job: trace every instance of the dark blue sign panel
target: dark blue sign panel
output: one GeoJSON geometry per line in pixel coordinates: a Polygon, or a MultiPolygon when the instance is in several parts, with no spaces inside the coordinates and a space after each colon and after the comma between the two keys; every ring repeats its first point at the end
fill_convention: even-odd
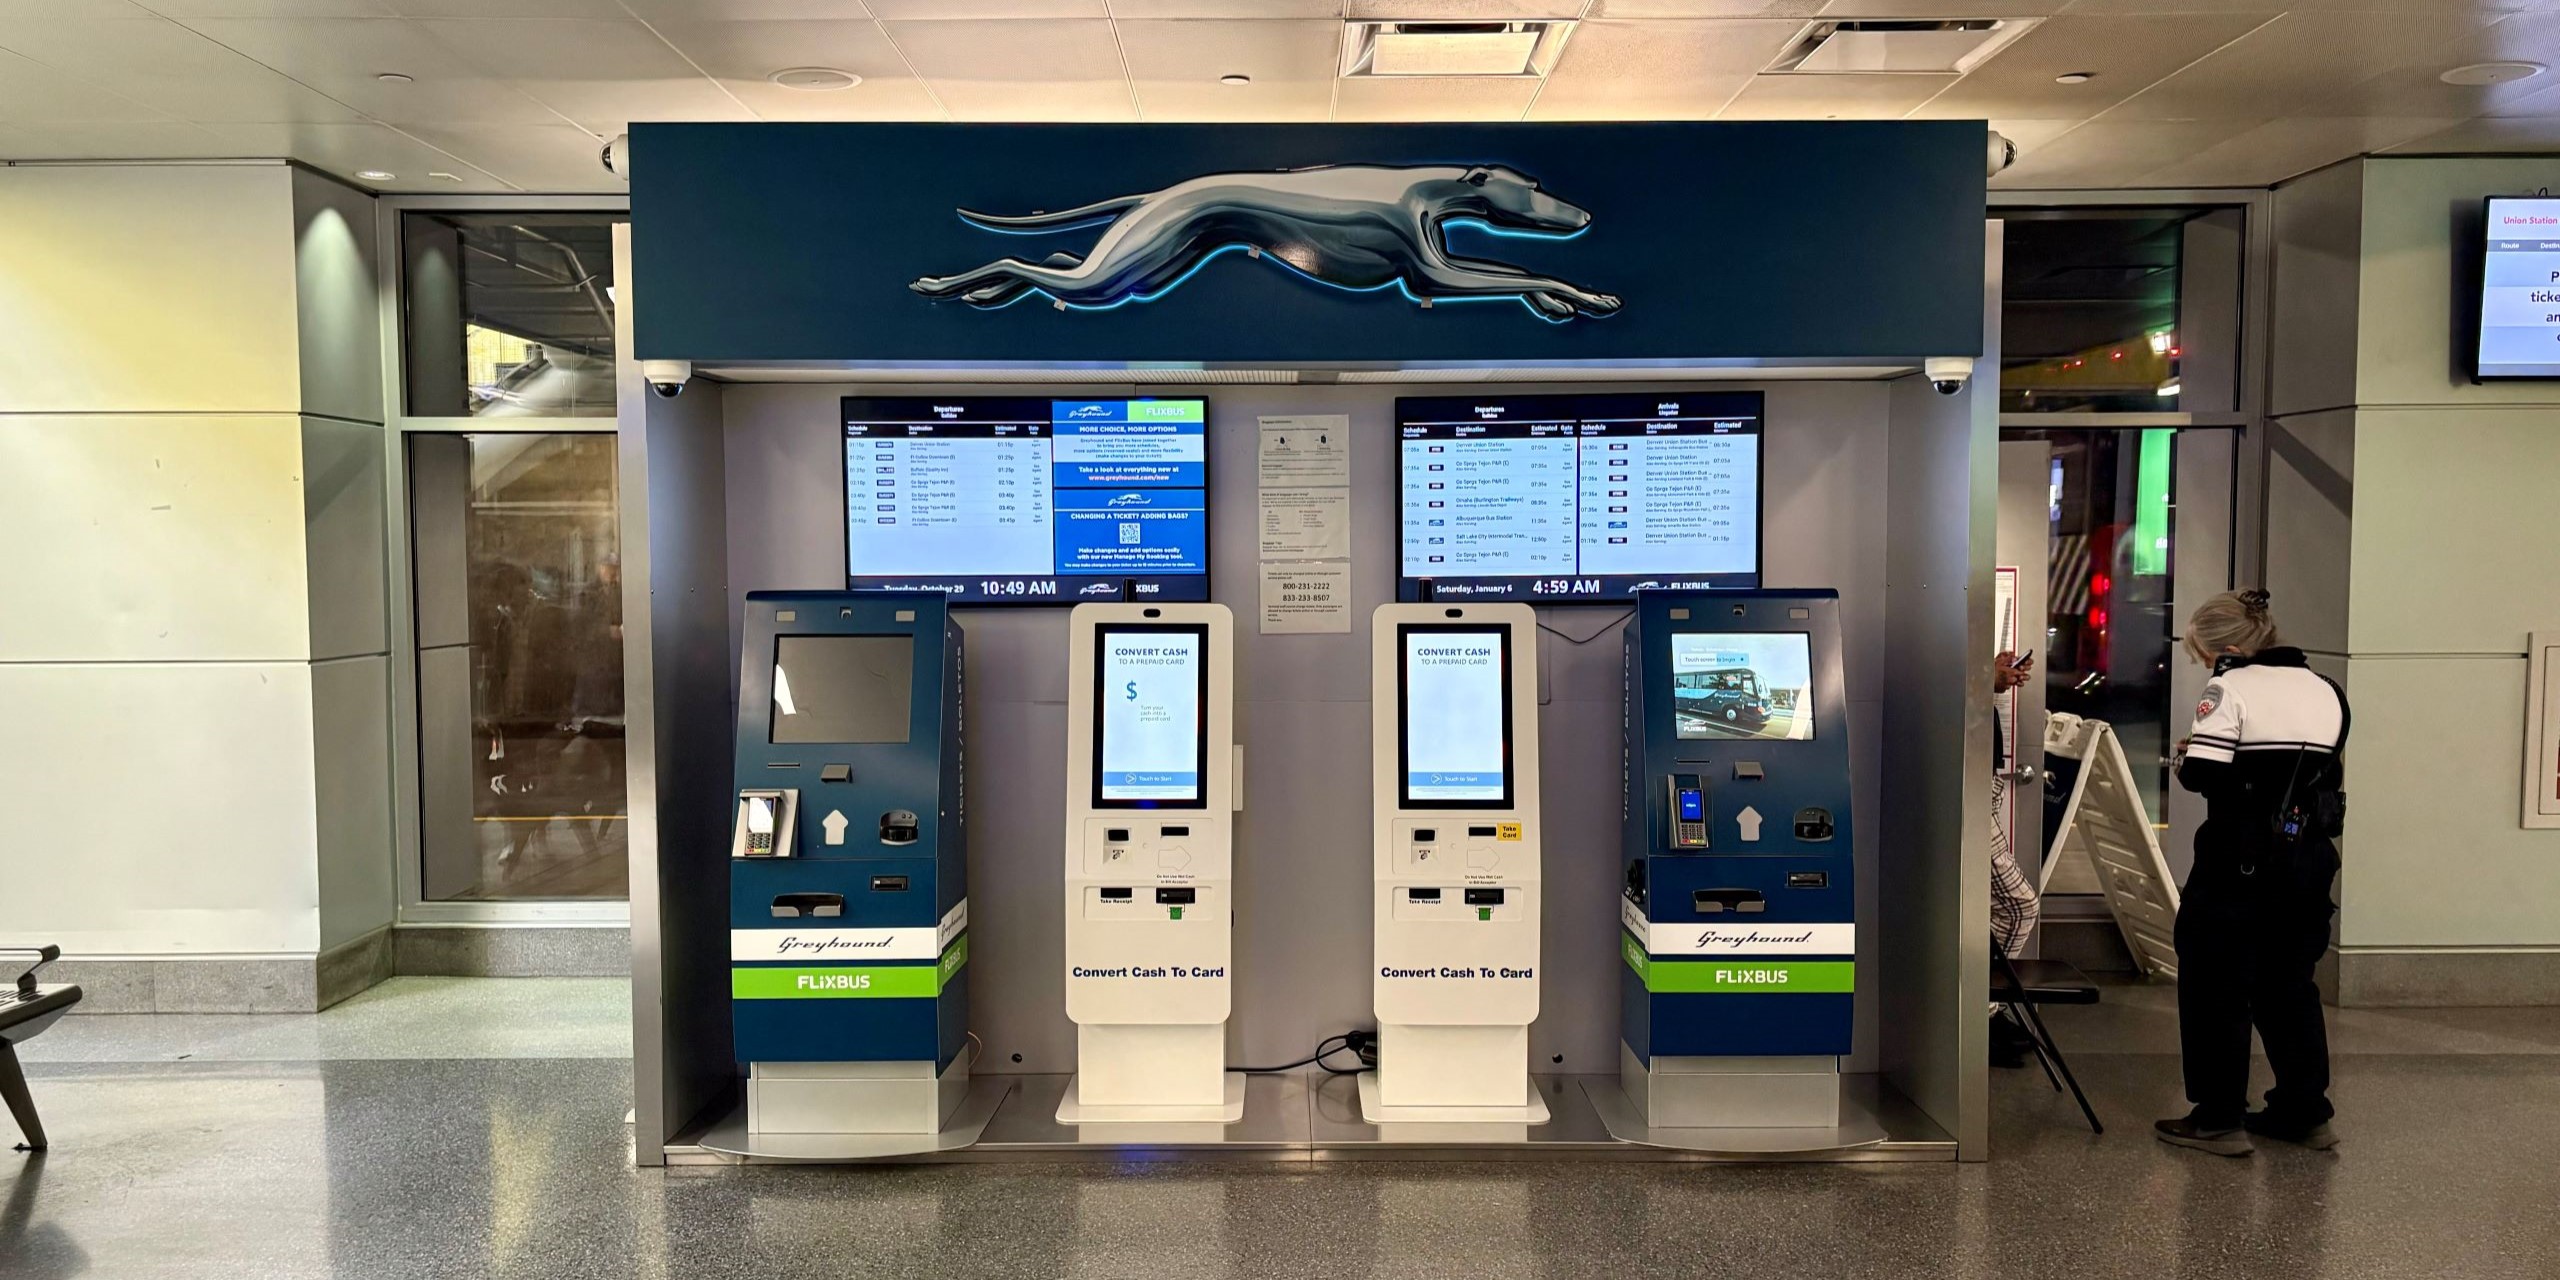
{"type": "Polygon", "coordinates": [[[645,124],[632,127],[637,350],[646,359],[988,363],[1566,361],[1915,358],[1980,354],[1984,125],[1937,121],[1388,126],[645,124]]]}

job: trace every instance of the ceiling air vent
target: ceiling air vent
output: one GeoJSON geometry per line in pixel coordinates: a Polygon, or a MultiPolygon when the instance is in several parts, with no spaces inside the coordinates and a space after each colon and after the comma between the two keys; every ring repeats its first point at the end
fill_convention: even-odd
{"type": "Polygon", "coordinates": [[[1768,70],[1776,74],[1964,74],[2036,26],[2037,19],[1971,19],[1925,20],[1860,19],[1816,22],[1807,26],[1768,70]]]}
{"type": "Polygon", "coordinates": [[[1345,25],[1341,72],[1346,77],[1538,77],[1553,68],[1574,21],[1480,21],[1476,22],[1352,22],[1345,25]]]}

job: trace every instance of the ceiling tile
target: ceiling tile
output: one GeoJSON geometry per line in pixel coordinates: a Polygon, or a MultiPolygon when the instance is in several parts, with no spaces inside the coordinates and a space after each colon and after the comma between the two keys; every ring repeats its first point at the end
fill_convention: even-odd
{"type": "Polygon", "coordinates": [[[703,23],[733,21],[805,20],[864,21],[872,16],[858,0],[619,0],[630,15],[652,23],[703,23]]]}
{"type": "Polygon", "coordinates": [[[1595,0],[1590,16],[1597,18],[1626,19],[1650,18],[1810,17],[1820,12],[1826,0],[1595,0]]]}
{"type": "MultiPolygon", "coordinates": [[[[2061,13],[2070,6],[2071,0],[1830,0],[1821,13],[1829,18],[1937,18],[1941,19],[2042,17],[2061,13]]],[[[2164,6],[2176,5],[2184,0],[2153,0],[2164,6]]]]}
{"type": "Polygon", "coordinates": [[[248,19],[188,19],[188,25],[199,33],[375,119],[394,124],[482,123],[561,124],[559,115],[500,80],[487,76],[411,21],[382,18],[316,18],[248,19]],[[413,77],[407,84],[384,84],[377,77],[388,71],[413,77]]]}
{"type": "Polygon", "coordinates": [[[64,71],[99,89],[133,98],[188,120],[239,122],[346,122],[360,119],[354,112],[316,92],[163,18],[0,18],[0,47],[64,71]]]}
{"type": "Polygon", "coordinates": [[[1585,0],[1347,0],[1347,14],[1352,19],[1449,20],[1474,20],[1581,17],[1585,0]]]}
{"type": "Polygon", "coordinates": [[[1133,19],[1228,18],[1241,19],[1343,18],[1345,14],[1345,0],[1110,0],[1109,9],[1115,18],[1125,21],[1133,19]]]}
{"type": "Polygon", "coordinates": [[[202,127],[178,121],[48,121],[0,124],[0,160],[101,160],[199,158],[225,152],[217,137],[202,127]]]}
{"type": "Polygon", "coordinates": [[[1143,116],[1150,121],[1322,121],[1329,117],[1340,47],[1340,24],[1323,20],[1269,21],[1132,20],[1123,17],[1116,25],[1143,116]],[[1232,87],[1218,81],[1226,73],[1251,76],[1250,84],[1232,87]]]}
{"type": "Polygon", "coordinates": [[[507,185],[493,176],[400,131],[380,124],[230,124],[209,126],[231,148],[225,154],[244,156],[288,157],[360,185],[407,190],[470,191],[507,190],[507,185]],[[356,179],[356,171],[376,168],[397,175],[396,182],[378,182],[356,179]],[[463,180],[457,184],[427,177],[432,171],[450,172],[463,180]]]}
{"type": "Polygon", "coordinates": [[[1914,112],[1920,118],[2088,118],[2242,36],[2272,18],[2273,14],[2189,14],[2140,17],[2060,17],[2045,21],[1914,112]],[[2053,77],[2074,71],[2095,73],[2095,80],[2075,85],[2057,84],[2053,77]]]}
{"type": "Polygon", "coordinates": [[[905,20],[1066,19],[1110,17],[1109,0],[865,0],[875,18],[905,20]]]}
{"type": "Polygon", "coordinates": [[[1520,119],[1540,83],[1533,77],[1482,78],[1402,77],[1361,76],[1342,79],[1337,89],[1333,116],[1336,121],[1504,121],[1520,119]]]}
{"type": "Polygon", "coordinates": [[[948,116],[922,80],[915,76],[879,24],[869,19],[658,23],[657,32],[763,119],[808,121],[941,120],[948,116]],[[785,88],[769,81],[773,72],[797,66],[822,66],[861,75],[862,83],[849,89],[813,92],[785,88]]]}
{"type": "Polygon", "coordinates": [[[1713,117],[1803,26],[1793,20],[1637,21],[1599,20],[1578,27],[1529,115],[1538,120],[1704,119],[1713,117]]]}
{"type": "Polygon", "coordinates": [[[1053,21],[935,21],[886,23],[892,40],[957,120],[1036,121],[1123,121],[1135,119],[1135,110],[1118,43],[1109,21],[1070,19],[1053,21]]]}
{"type": "Polygon", "coordinates": [[[2412,139],[2387,149],[2391,154],[2452,154],[2560,150],[2560,113],[2533,118],[2481,118],[2462,122],[2437,132],[2412,139]]]}
{"type": "Polygon", "coordinates": [[[513,82],[516,88],[593,133],[609,137],[634,120],[736,121],[753,120],[752,114],[639,21],[549,20],[426,20],[415,24],[483,72],[513,82]]]}
{"type": "Polygon", "coordinates": [[[2140,15],[2217,12],[2255,12],[2273,9],[2316,15],[2363,11],[2378,12],[2426,12],[2473,11],[2494,16],[2499,12],[2552,7],[2553,0],[2285,0],[2271,5],[2268,0],[2074,0],[2064,12],[2077,16],[2140,15]]]}
{"type": "Polygon", "coordinates": [[[1761,75],[1753,78],[1716,118],[1726,120],[1897,119],[1944,90],[1953,77],[1911,74],[1824,74],[1820,75],[1761,75]]]}
{"type": "Polygon", "coordinates": [[[163,16],[184,19],[204,17],[243,18],[309,17],[382,17],[392,15],[395,0],[146,0],[146,8],[163,16]]]}
{"type": "Polygon", "coordinates": [[[2234,138],[2136,176],[2139,184],[2149,186],[2266,186],[2337,161],[2437,133],[2458,122],[2451,119],[2359,117],[2353,118],[2294,118],[2271,121],[2234,138]]]}
{"type": "Polygon", "coordinates": [[[2494,20],[2494,15],[2448,11],[2406,10],[2391,12],[2287,13],[2125,101],[2109,114],[2135,120],[2179,120],[2209,118],[2275,119],[2336,92],[2340,85],[2351,84],[2401,66],[2432,60],[2434,51],[2494,20]]]}
{"type": "Polygon", "coordinates": [[[1992,186],[2007,188],[2034,187],[2074,188],[2131,186],[2135,177],[2237,136],[2264,122],[2255,120],[2119,121],[2103,118],[2079,126],[2031,150],[2022,147],[2018,163],[1992,180],[1992,186]]]}
{"type": "Polygon", "coordinates": [[[170,112],[91,86],[79,76],[0,50],[0,122],[134,122],[171,120],[170,112]]]}
{"type": "Polygon", "coordinates": [[[409,131],[422,141],[525,190],[550,193],[627,193],[627,183],[603,169],[600,142],[582,130],[566,125],[531,127],[494,127],[422,128],[409,131]]]}
{"type": "Polygon", "coordinates": [[[2440,73],[2453,67],[2489,61],[2533,61],[2547,66],[2560,62],[2560,12],[2514,14],[2432,49],[2424,58],[2343,86],[2335,93],[2303,105],[2300,114],[2320,116],[2352,115],[2465,118],[2482,114],[2546,114],[2550,103],[2530,108],[2527,103],[2553,86],[2557,78],[2548,73],[2504,85],[2468,86],[2445,84],[2440,73]]]}
{"type": "Polygon", "coordinates": [[[618,0],[380,0],[400,17],[444,19],[570,19],[628,20],[632,16],[618,0]]]}

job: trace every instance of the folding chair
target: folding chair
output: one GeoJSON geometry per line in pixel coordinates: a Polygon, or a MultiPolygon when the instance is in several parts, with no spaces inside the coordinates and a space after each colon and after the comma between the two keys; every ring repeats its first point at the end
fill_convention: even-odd
{"type": "Polygon", "coordinates": [[[2058,960],[2010,960],[1995,943],[1992,950],[1995,965],[1990,998],[2023,1023],[2035,1054],[2057,1092],[2067,1085],[2093,1132],[2101,1135],[2105,1131],[2035,1007],[2044,1004],[2094,1005],[2100,1001],[2099,988],[2073,966],[2058,960]]]}
{"type": "Polygon", "coordinates": [[[0,986],[0,1096],[25,1138],[16,1150],[40,1152],[47,1148],[47,1140],[14,1047],[48,1028],[83,997],[76,985],[37,985],[34,971],[59,957],[59,949],[50,945],[37,948],[0,948],[0,967],[19,969],[12,985],[0,986]]]}

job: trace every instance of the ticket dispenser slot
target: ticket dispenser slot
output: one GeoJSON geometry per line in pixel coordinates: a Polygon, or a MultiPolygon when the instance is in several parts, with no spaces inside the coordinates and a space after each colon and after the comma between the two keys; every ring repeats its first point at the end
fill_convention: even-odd
{"type": "Polygon", "coordinates": [[[1693,892],[1693,904],[1700,913],[1761,913],[1766,911],[1766,899],[1762,891],[1746,889],[1700,889],[1693,892]]]}
{"type": "Polygon", "coordinates": [[[796,892],[776,895],[773,899],[770,910],[774,918],[832,918],[843,916],[844,895],[830,892],[796,892]]]}
{"type": "Polygon", "coordinates": [[[750,789],[740,791],[731,854],[733,858],[764,858],[791,857],[796,854],[797,791],[788,789],[750,789]]]}

